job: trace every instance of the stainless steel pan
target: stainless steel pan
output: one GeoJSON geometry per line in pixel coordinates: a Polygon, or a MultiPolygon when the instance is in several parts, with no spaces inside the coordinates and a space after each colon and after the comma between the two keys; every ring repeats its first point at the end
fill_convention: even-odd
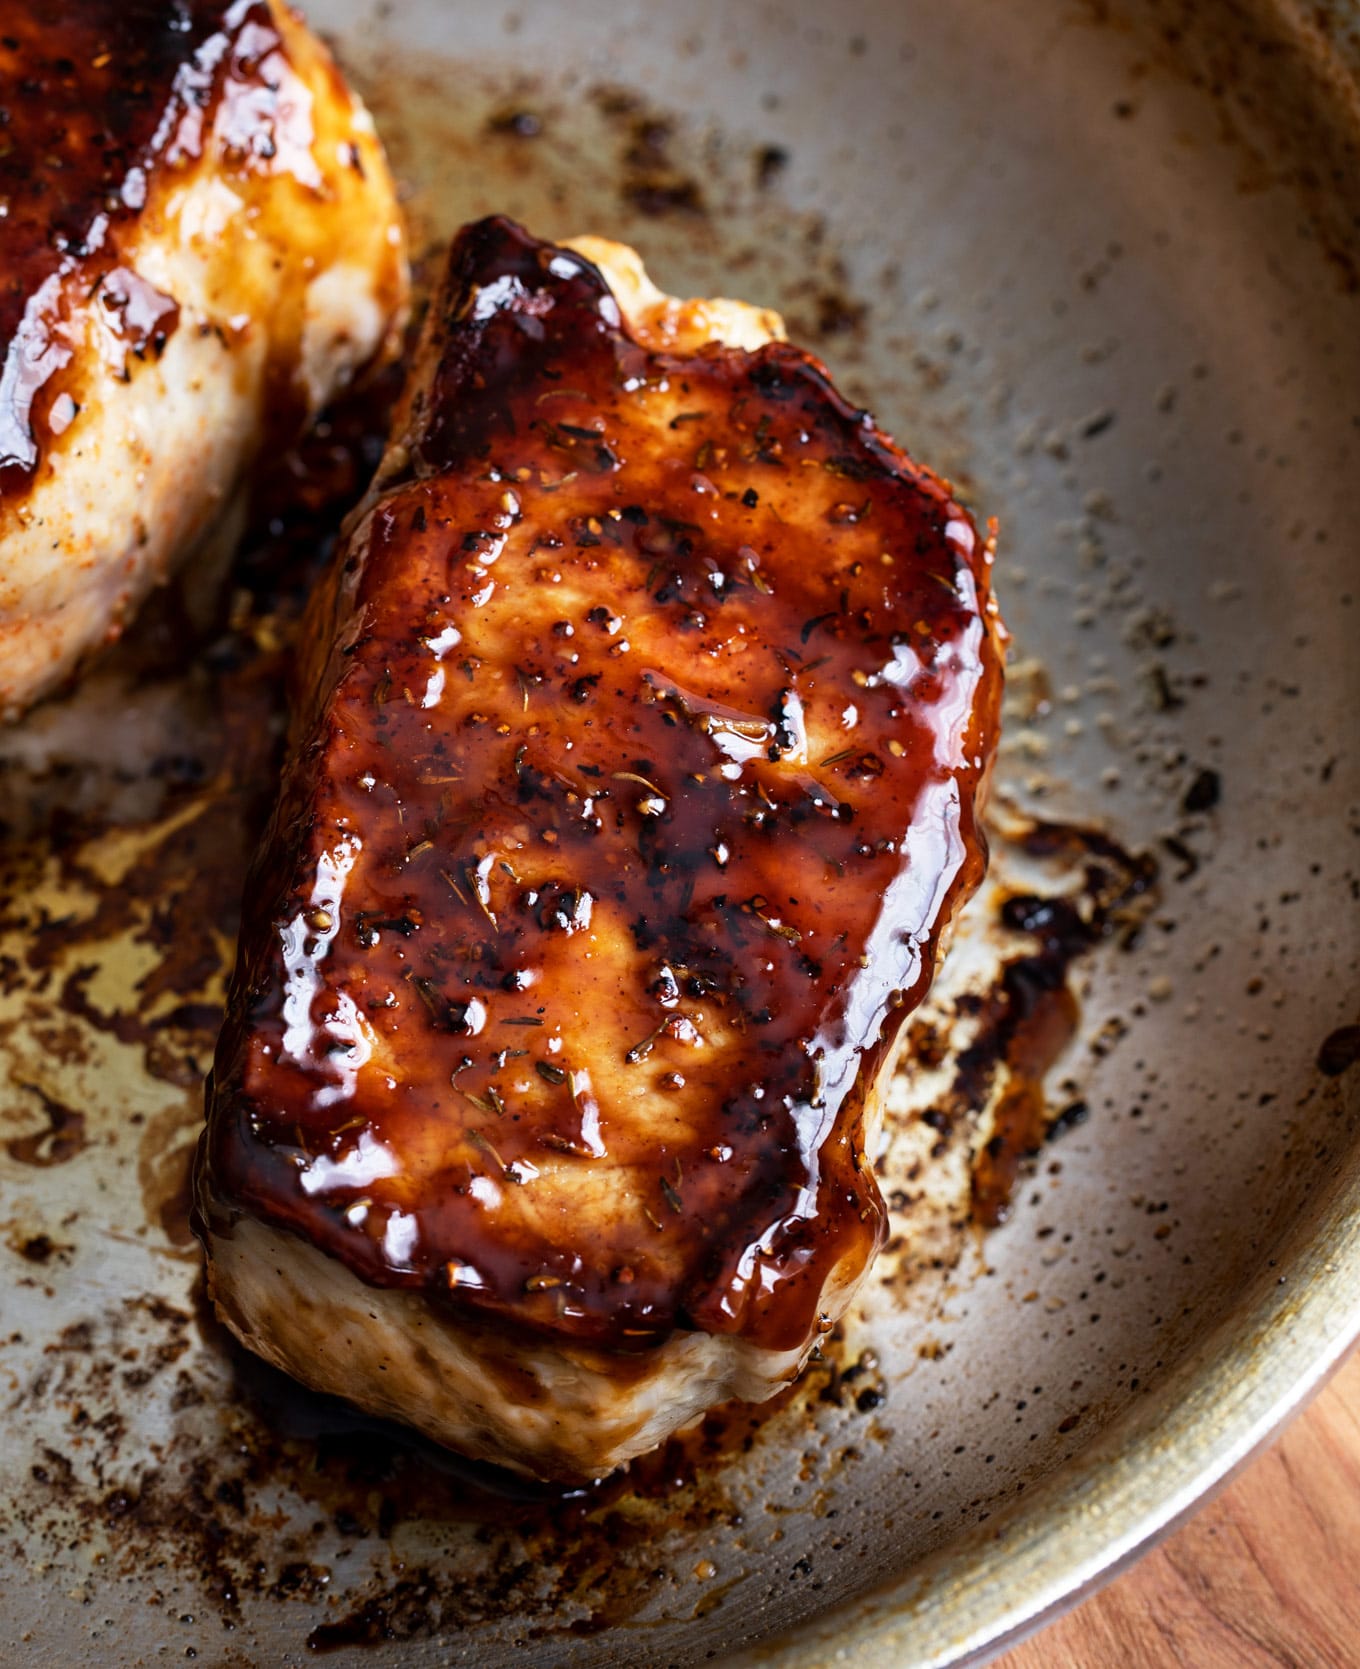
{"type": "Polygon", "coordinates": [[[914,1173],[925,1197],[894,1215],[900,1236],[834,1358],[779,1410],[708,1434],[709,1457],[676,1453],[593,1500],[494,1503],[436,1456],[287,1389],[231,1352],[195,1304],[196,1258],[177,1208],[231,908],[194,890],[224,872],[250,818],[222,757],[250,746],[184,679],[117,687],[134,756],[121,774],[107,756],[108,690],[4,743],[9,801],[44,757],[85,758],[43,791],[119,811],[115,833],[6,848],[0,1081],[3,1295],[0,1520],[5,1556],[0,1653],[8,1663],[301,1663],[324,1647],[342,1664],[940,1664],[976,1661],[1125,1562],[1249,1454],[1318,1383],[1360,1331],[1360,1081],[1356,711],[1360,709],[1360,186],[1356,8],[1245,0],[1198,5],[1057,0],[748,5],[312,0],[388,135],[423,239],[497,208],[550,235],[590,230],[635,241],[668,289],[772,302],[895,434],[1002,524],[999,588],[1017,641],[1002,789],[1039,813],[1094,820],[1161,861],[1160,897],[1128,949],[1111,940],[1086,966],[1080,1031],[1054,1093],[1089,1114],[1028,1168],[1007,1225],[984,1235],[958,1224],[968,1143],[940,1141],[922,1184],[905,1112],[885,1162],[889,1186],[914,1173]],[[160,803],[144,767],[187,735],[207,760],[208,788],[160,803]]]}

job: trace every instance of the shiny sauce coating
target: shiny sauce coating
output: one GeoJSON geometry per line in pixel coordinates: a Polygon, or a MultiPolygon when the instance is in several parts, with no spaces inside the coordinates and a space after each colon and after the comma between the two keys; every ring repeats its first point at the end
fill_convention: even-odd
{"type": "Polygon", "coordinates": [[[253,182],[289,172],[309,191],[321,184],[312,153],[311,95],[293,73],[282,35],[267,0],[173,0],[62,0],[56,9],[0,0],[0,492],[5,501],[24,494],[48,446],[68,430],[80,408],[82,393],[75,371],[80,335],[72,314],[94,301],[115,352],[138,358],[157,356],[180,322],[178,305],[126,264],[139,235],[160,233],[166,195],[210,158],[249,209],[253,182]]]}
{"type": "Polygon", "coordinates": [[[613,1348],[643,1348],[687,1327],[795,1349],[815,1334],[824,1287],[860,1274],[882,1239],[885,1211],[862,1147],[867,1103],[902,1020],[927,990],[942,930],[985,866],[975,804],[995,742],[1001,665],[987,544],[949,490],[837,395],[820,363],[792,346],[653,353],[634,338],[591,264],[494,218],[462,232],[430,319],[395,442],[311,617],[305,696],[278,806],[249,887],[238,967],[214,1070],[199,1181],[200,1209],[221,1228],[242,1211],[306,1236],[373,1285],[417,1288],[456,1311],[613,1348]]]}

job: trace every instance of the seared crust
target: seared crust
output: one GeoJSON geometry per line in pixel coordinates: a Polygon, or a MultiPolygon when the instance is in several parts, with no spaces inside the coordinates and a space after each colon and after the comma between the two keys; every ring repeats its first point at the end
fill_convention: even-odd
{"type": "Polygon", "coordinates": [[[280,0],[188,0],[174,6],[122,0],[68,0],[57,11],[0,0],[0,66],[6,120],[0,140],[0,480],[0,715],[14,712],[58,683],[87,651],[117,632],[143,594],[216,529],[261,444],[291,441],[311,413],[364,364],[395,346],[407,277],[393,187],[367,113],[351,96],[327,52],[280,0]]]}
{"type": "Polygon", "coordinates": [[[197,1175],[202,1229],[224,1246],[244,1217],[306,1239],[370,1286],[409,1289],[475,1329],[497,1319],[512,1340],[647,1356],[696,1331],[766,1353],[786,1377],[852,1290],[881,1241],[885,1214],[864,1150],[883,1065],[903,1019],[927,989],[942,932],[985,866],[975,809],[995,740],[1001,668],[987,544],[949,490],[842,400],[815,359],[787,345],[676,351],[641,346],[594,265],[493,219],[466,229],[456,243],[386,460],[310,619],[305,699],[280,801],[253,878],[197,1175]]]}

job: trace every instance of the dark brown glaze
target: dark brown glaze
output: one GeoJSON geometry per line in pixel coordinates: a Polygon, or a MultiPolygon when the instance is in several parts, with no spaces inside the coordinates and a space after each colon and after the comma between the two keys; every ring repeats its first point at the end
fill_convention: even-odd
{"type": "Polygon", "coordinates": [[[241,1211],[304,1235],[373,1284],[419,1288],[463,1313],[504,1316],[549,1334],[635,1349],[690,1327],[790,1350],[814,1334],[826,1278],[858,1275],[881,1242],[885,1209],[861,1151],[866,1098],[903,1019],[926,991],[944,924],[985,867],[975,807],[995,739],[1001,670],[987,546],[945,484],[909,459],[835,392],[819,362],[792,347],[654,354],[632,338],[596,268],[495,218],[463,231],[428,326],[402,434],[310,620],[308,695],[277,810],[248,891],[240,955],[214,1071],[199,1182],[200,1210],[222,1229],[241,1211]]]}
{"type": "Polygon", "coordinates": [[[255,176],[299,169],[308,182],[315,173],[307,108],[280,95],[278,69],[285,47],[266,0],[66,0],[56,10],[12,0],[0,0],[0,298],[0,495],[9,500],[25,491],[48,441],[63,433],[81,393],[65,375],[77,352],[68,327],[73,309],[98,296],[111,331],[133,356],[156,354],[179,320],[174,302],[120,263],[120,252],[148,212],[163,179],[174,180],[210,154],[238,186],[255,176]]]}

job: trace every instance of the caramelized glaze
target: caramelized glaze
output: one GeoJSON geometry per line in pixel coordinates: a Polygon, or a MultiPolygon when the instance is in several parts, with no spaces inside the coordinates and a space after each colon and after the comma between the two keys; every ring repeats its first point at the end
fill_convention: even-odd
{"type": "Polygon", "coordinates": [[[597,269],[494,218],[459,236],[388,460],[310,617],[303,704],[280,801],[249,887],[238,966],[214,1071],[199,1182],[200,1210],[220,1228],[241,1211],[305,1236],[374,1285],[422,1288],[439,1304],[583,1342],[638,1349],[688,1327],[793,1349],[815,1334],[823,1288],[859,1275],[883,1237],[884,1207],[862,1151],[867,1104],[890,1044],[929,982],[942,930],[985,866],[975,807],[995,739],[1001,669],[987,545],[948,489],[837,395],[819,362],[791,346],[651,353],[632,337],[597,269]]]}

